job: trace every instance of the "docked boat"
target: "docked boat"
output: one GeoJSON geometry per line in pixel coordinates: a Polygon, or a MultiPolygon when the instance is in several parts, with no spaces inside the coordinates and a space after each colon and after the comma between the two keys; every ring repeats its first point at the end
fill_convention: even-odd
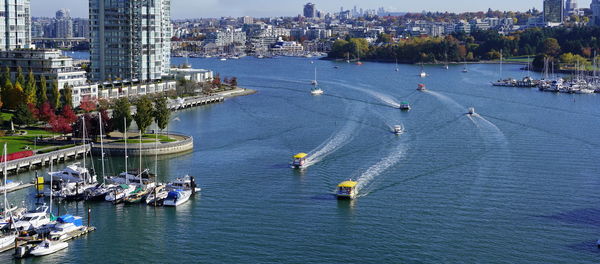
{"type": "Polygon", "coordinates": [[[178,178],[174,181],[167,184],[166,188],[169,190],[183,189],[184,190],[191,190],[193,193],[202,191],[201,190],[201,188],[197,187],[195,180],[196,179],[192,176],[187,175],[181,178],[178,178]]]}
{"type": "Polygon", "coordinates": [[[349,180],[347,181],[342,182],[337,186],[336,191],[336,195],[338,199],[355,199],[357,195],[357,188],[358,182],[349,180]]]}
{"type": "Polygon", "coordinates": [[[72,232],[77,230],[81,230],[84,227],[82,223],[82,217],[70,215],[69,214],[58,217],[55,225],[51,228],[50,237],[58,238],[58,239],[62,238],[72,232]]]}
{"type": "Polygon", "coordinates": [[[192,192],[191,190],[177,189],[175,190],[169,191],[167,197],[163,202],[163,206],[168,206],[175,207],[180,205],[186,202],[191,198],[192,192]]]}
{"type": "Polygon", "coordinates": [[[106,196],[110,191],[111,188],[115,187],[114,185],[110,185],[106,186],[104,184],[100,184],[93,188],[87,189],[84,193],[84,199],[87,201],[104,201],[106,196]]]}
{"type": "Polygon", "coordinates": [[[15,239],[16,241],[17,236],[16,232],[12,231],[7,231],[9,232],[4,232],[0,233],[0,248],[5,248],[7,247],[15,244],[15,239]]]}
{"type": "Polygon", "coordinates": [[[418,84],[417,91],[426,91],[427,89],[425,85],[426,84],[418,84]]]}
{"type": "Polygon", "coordinates": [[[124,198],[128,196],[137,189],[135,185],[132,185],[122,184],[110,189],[109,193],[105,196],[105,200],[114,203],[114,204],[122,202],[124,198]]]}
{"type": "Polygon", "coordinates": [[[74,164],[67,166],[64,170],[55,172],[49,172],[45,180],[46,181],[50,181],[50,177],[52,177],[52,180],[56,182],[60,181],[67,182],[73,182],[71,183],[80,182],[95,184],[97,183],[96,177],[91,175],[90,171],[84,166],[80,166],[80,163],[74,163],[74,164]]]}
{"type": "Polygon", "coordinates": [[[23,216],[19,221],[15,222],[14,227],[17,230],[25,231],[32,230],[39,228],[44,225],[50,223],[50,218],[48,215],[48,206],[44,205],[39,207],[32,211],[29,211],[23,215],[23,216]]]}
{"type": "Polygon", "coordinates": [[[397,135],[403,134],[405,130],[403,126],[401,125],[396,125],[395,127],[394,125],[393,132],[397,135]]]}
{"type": "Polygon", "coordinates": [[[151,205],[158,206],[163,204],[163,202],[168,196],[169,191],[164,187],[166,186],[160,185],[162,186],[158,186],[151,191],[148,195],[145,200],[146,204],[151,205]]]}
{"type": "Polygon", "coordinates": [[[304,153],[299,153],[294,156],[293,155],[293,159],[290,165],[292,169],[303,169],[306,164],[306,161],[308,154],[304,153]]]}
{"type": "Polygon", "coordinates": [[[151,189],[149,188],[139,187],[133,192],[129,195],[124,198],[124,202],[129,204],[138,203],[145,199],[147,195],[151,192],[151,189]]]}
{"type": "Polygon", "coordinates": [[[227,59],[225,58],[221,58],[220,61],[227,61],[227,59]]]}
{"type": "Polygon", "coordinates": [[[406,110],[404,111],[411,110],[411,107],[409,103],[407,102],[401,102],[400,106],[399,107],[400,110],[406,110]]]}
{"type": "Polygon", "coordinates": [[[0,192],[7,191],[9,191],[13,189],[18,187],[18,186],[22,185],[22,182],[18,182],[10,180],[7,180],[6,183],[1,186],[0,187],[0,192]]]}
{"type": "Polygon", "coordinates": [[[68,243],[64,242],[57,241],[53,241],[48,239],[46,239],[32,249],[29,253],[30,254],[34,256],[43,256],[52,254],[56,252],[64,249],[68,247],[68,243]]]}
{"type": "Polygon", "coordinates": [[[138,184],[141,180],[144,184],[149,184],[153,182],[155,178],[155,175],[150,173],[148,169],[142,170],[144,171],[134,170],[120,173],[118,176],[107,177],[107,181],[114,184],[126,184],[133,183],[137,182],[138,184]]]}

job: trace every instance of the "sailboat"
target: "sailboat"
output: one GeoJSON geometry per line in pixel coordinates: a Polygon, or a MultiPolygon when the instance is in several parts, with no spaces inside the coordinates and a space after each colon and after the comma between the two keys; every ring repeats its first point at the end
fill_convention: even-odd
{"type": "Polygon", "coordinates": [[[315,65],[314,76],[315,76],[313,81],[311,82],[314,87],[311,90],[311,94],[316,96],[317,95],[321,95],[325,92],[320,88],[318,87],[317,74],[317,70],[315,65]]]}
{"type": "Polygon", "coordinates": [[[449,69],[449,65],[448,60],[447,52],[445,52],[445,66],[444,64],[443,69],[447,70],[449,69]]]}
{"type": "MultiPolygon", "coordinates": [[[[157,186],[153,188],[151,192],[147,195],[145,200],[146,204],[155,206],[162,205],[163,201],[168,197],[168,191],[165,187],[164,185],[158,185],[157,183],[157,186]]],[[[158,151],[155,151],[155,167],[154,169],[155,175],[158,175],[158,151]]],[[[155,133],[155,150],[159,149],[158,148],[158,133],[155,133]]]]}
{"type": "MultiPolygon", "coordinates": [[[[102,117],[100,112],[98,117],[99,121],[100,135],[101,157],[102,179],[102,183],[93,188],[86,190],[85,196],[85,200],[90,201],[99,201],[104,200],[106,196],[109,192],[109,188],[105,186],[106,182],[105,169],[105,155],[103,145],[103,130],[102,117]]],[[[186,56],[187,59],[187,53],[186,56]]]]}
{"type": "Polygon", "coordinates": [[[360,60],[360,47],[357,47],[357,60],[356,65],[361,66],[359,65],[363,65],[363,64],[360,60]]]}
{"type": "MultiPolygon", "coordinates": [[[[16,230],[10,230],[6,232],[0,233],[0,249],[14,244],[17,236],[16,230]]],[[[3,191],[4,197],[4,211],[3,218],[0,219],[0,222],[4,222],[8,223],[13,221],[11,212],[9,211],[9,207],[7,199],[7,190],[6,187],[3,191]]],[[[4,185],[6,185],[7,181],[7,146],[5,142],[4,147],[4,168],[3,172],[4,178],[4,185]]]]}
{"type": "Polygon", "coordinates": [[[350,63],[350,61],[349,52],[345,54],[347,55],[346,58],[346,63],[350,63]]]}
{"type": "Polygon", "coordinates": [[[466,59],[465,59],[464,63],[464,67],[462,71],[463,73],[467,73],[468,71],[466,59]]]}
{"type": "Polygon", "coordinates": [[[421,71],[419,75],[419,76],[423,78],[428,76],[424,69],[424,66],[422,62],[421,65],[421,71]]]}
{"type": "Polygon", "coordinates": [[[398,61],[396,57],[395,70],[396,72],[400,72],[399,71],[398,61]]]}
{"type": "Polygon", "coordinates": [[[127,143],[128,139],[127,134],[127,121],[124,116],[124,136],[125,144],[124,142],[125,150],[125,184],[121,184],[115,187],[110,189],[110,192],[106,195],[105,200],[111,202],[115,204],[122,202],[124,198],[137,189],[135,185],[130,185],[127,175],[128,156],[127,151],[128,144],[127,143]]]}
{"type": "MultiPolygon", "coordinates": [[[[128,196],[125,197],[124,201],[127,203],[138,203],[147,196],[150,191],[151,187],[151,185],[145,186],[143,182],[143,178],[141,174],[139,176],[139,184],[138,188],[128,196]]],[[[139,154],[140,170],[140,174],[142,170],[142,132],[140,129],[139,134],[140,141],[139,146],[139,154]]]]}

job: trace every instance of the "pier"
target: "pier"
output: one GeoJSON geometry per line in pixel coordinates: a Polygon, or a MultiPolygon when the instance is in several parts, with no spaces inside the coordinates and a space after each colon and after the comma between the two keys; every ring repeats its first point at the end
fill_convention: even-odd
{"type": "MultiPolygon", "coordinates": [[[[96,227],[90,226],[84,226],[84,228],[76,230],[70,232],[64,237],[58,240],[61,242],[64,242],[80,237],[96,230],[96,227]]],[[[3,248],[0,248],[0,253],[2,253],[25,245],[30,243],[41,242],[41,240],[32,240],[20,238],[17,238],[17,239],[14,244],[12,244],[3,248]]]]}
{"type": "MultiPolygon", "coordinates": [[[[78,146],[55,151],[49,153],[43,154],[36,154],[36,155],[7,162],[7,169],[9,173],[12,172],[16,173],[27,170],[30,170],[36,167],[42,167],[50,164],[51,161],[55,163],[64,162],[70,159],[75,159],[89,153],[91,149],[90,144],[83,146],[78,146]]],[[[1,170],[0,173],[4,173],[1,170]]]]}
{"type": "Polygon", "coordinates": [[[183,98],[169,103],[168,108],[171,110],[177,110],[189,108],[204,105],[223,102],[226,98],[223,96],[217,95],[219,96],[209,96],[195,97],[183,98]]]}

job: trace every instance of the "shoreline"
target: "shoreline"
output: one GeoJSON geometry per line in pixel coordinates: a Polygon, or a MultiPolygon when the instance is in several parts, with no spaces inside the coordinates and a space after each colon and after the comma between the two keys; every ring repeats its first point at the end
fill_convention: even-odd
{"type": "MultiPolygon", "coordinates": [[[[477,61],[457,62],[456,61],[452,62],[448,62],[448,65],[455,65],[474,64],[500,64],[500,61],[496,60],[485,60],[481,61],[477,61]]],[[[362,62],[366,62],[387,63],[392,64],[396,63],[395,61],[385,60],[379,60],[363,59],[362,62]]],[[[345,62],[345,59],[341,58],[332,58],[324,57],[319,60],[324,60],[338,62],[345,62]]],[[[527,62],[509,61],[505,61],[501,64],[523,65],[527,65],[527,62]]],[[[428,63],[423,63],[423,65],[445,65],[445,62],[430,62],[428,63]]],[[[398,64],[407,65],[419,65],[419,63],[411,62],[400,62],[399,60],[398,64]]],[[[351,62],[355,62],[358,60],[350,60],[351,62]]]]}

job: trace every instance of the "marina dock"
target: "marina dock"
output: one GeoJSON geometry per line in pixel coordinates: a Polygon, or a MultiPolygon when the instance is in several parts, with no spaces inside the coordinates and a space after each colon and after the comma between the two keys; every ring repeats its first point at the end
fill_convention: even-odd
{"type": "Polygon", "coordinates": [[[28,183],[24,183],[14,188],[7,189],[7,191],[5,192],[9,193],[17,191],[31,187],[35,185],[36,184],[28,183]]]}
{"type": "Polygon", "coordinates": [[[225,98],[224,96],[217,95],[219,96],[209,96],[193,97],[183,98],[169,103],[168,108],[171,110],[179,110],[198,106],[211,104],[216,103],[224,102],[225,98]]]}
{"type": "MultiPolygon", "coordinates": [[[[72,240],[85,235],[96,230],[96,227],[90,226],[92,227],[86,227],[85,229],[81,230],[76,230],[69,233],[68,234],[65,238],[59,240],[59,241],[64,242],[72,240]]],[[[17,246],[18,247],[28,244],[29,242],[40,241],[38,240],[29,240],[17,239],[17,241],[13,244],[9,246],[2,248],[0,248],[0,253],[6,252],[10,250],[14,250],[17,246]]]]}
{"type": "MultiPolygon", "coordinates": [[[[65,149],[59,150],[44,154],[39,154],[32,156],[7,162],[7,169],[9,173],[12,172],[16,173],[27,170],[30,170],[35,167],[41,167],[49,165],[51,161],[55,163],[64,162],[70,159],[75,159],[79,157],[83,157],[83,155],[88,153],[91,149],[90,145],[83,146],[77,146],[65,149]]],[[[0,174],[3,173],[1,170],[0,174]]]]}

